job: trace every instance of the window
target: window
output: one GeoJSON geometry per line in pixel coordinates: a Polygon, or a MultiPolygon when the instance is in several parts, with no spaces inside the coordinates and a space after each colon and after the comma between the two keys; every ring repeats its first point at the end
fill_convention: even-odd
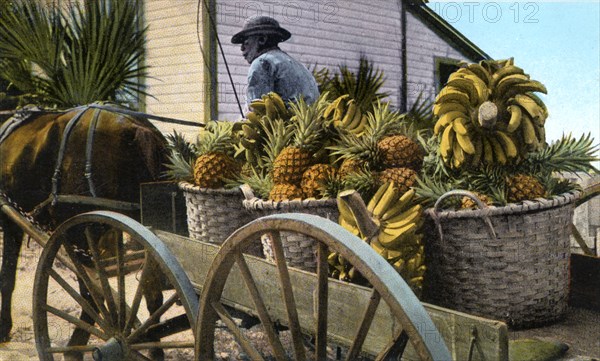
{"type": "Polygon", "coordinates": [[[449,76],[459,68],[459,60],[447,58],[436,58],[436,87],[438,92],[444,87],[448,80],[449,76]]]}

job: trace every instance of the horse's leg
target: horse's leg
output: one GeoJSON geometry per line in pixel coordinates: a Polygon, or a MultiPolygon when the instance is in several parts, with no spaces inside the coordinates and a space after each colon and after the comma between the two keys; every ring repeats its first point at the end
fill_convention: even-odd
{"type": "Polygon", "coordinates": [[[14,223],[3,217],[3,241],[2,264],[0,272],[1,311],[0,312],[0,342],[4,342],[9,341],[12,327],[12,317],[11,313],[12,295],[15,287],[17,263],[19,254],[23,239],[23,231],[14,223]]]}
{"type": "MultiPolygon", "coordinates": [[[[68,346],[72,346],[85,345],[88,343],[90,337],[89,333],[79,328],[76,328],[73,333],[68,343],[68,346]]],[[[81,296],[97,311],[98,310],[90,293],[88,289],[82,280],[78,276],[78,282],[81,296]]],[[[66,361],[78,361],[83,360],[83,354],[80,352],[69,352],[64,355],[66,361]]],[[[82,310],[80,317],[80,320],[89,324],[93,325],[95,322],[92,317],[82,310]]]]}
{"type": "MultiPolygon", "coordinates": [[[[148,265],[150,273],[154,277],[147,277],[147,281],[142,286],[143,293],[146,300],[148,310],[151,316],[155,312],[162,306],[164,299],[162,292],[162,287],[158,286],[163,282],[156,282],[160,280],[160,269],[157,264],[150,258],[148,265]]],[[[150,350],[150,358],[154,361],[164,361],[164,350],[159,348],[150,350]]],[[[159,342],[161,339],[149,339],[148,342],[159,342]]]]}

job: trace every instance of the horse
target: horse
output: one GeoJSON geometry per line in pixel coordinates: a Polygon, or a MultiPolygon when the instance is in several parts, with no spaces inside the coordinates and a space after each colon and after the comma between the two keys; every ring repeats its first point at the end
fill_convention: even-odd
{"type": "MultiPolygon", "coordinates": [[[[157,181],[162,174],[167,152],[165,139],[146,117],[117,111],[115,106],[92,104],[63,111],[29,110],[13,121],[7,121],[0,130],[0,191],[23,209],[37,214],[36,221],[51,229],[72,216],[90,208],[76,205],[60,206],[60,195],[72,195],[103,198],[128,203],[139,203],[139,185],[144,182],[157,181]]],[[[1,307],[0,312],[0,342],[9,341],[12,327],[11,304],[15,283],[17,262],[23,239],[24,232],[4,215],[0,215],[4,234],[0,280],[1,307]]],[[[90,335],[76,328],[69,344],[85,344],[90,335]]],[[[162,295],[153,303],[148,301],[148,307],[158,308],[162,302],[162,295]]],[[[93,323],[83,312],[80,319],[93,323]]],[[[80,355],[73,355],[72,360],[81,359],[80,355]]]]}

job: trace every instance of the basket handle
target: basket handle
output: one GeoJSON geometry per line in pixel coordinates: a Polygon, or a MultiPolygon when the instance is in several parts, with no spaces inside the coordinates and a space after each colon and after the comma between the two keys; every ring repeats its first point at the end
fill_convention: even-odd
{"type": "Polygon", "coordinates": [[[239,186],[239,187],[243,194],[246,200],[251,200],[256,198],[251,187],[247,184],[243,184],[239,186]]]}
{"type": "Polygon", "coordinates": [[[490,236],[495,239],[498,238],[488,213],[488,206],[477,197],[473,193],[466,190],[452,190],[445,193],[439,197],[434,206],[433,211],[431,214],[434,221],[436,225],[441,241],[443,241],[443,232],[438,214],[441,203],[444,199],[455,196],[465,196],[473,200],[477,205],[481,211],[484,221],[488,227],[488,232],[490,236]]]}

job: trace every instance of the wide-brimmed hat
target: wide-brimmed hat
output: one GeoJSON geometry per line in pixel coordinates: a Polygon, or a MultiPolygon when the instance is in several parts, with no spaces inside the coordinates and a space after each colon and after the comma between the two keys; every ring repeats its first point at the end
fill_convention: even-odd
{"type": "Polygon", "coordinates": [[[255,16],[246,20],[243,29],[232,37],[231,42],[234,44],[242,44],[246,38],[253,35],[263,35],[277,37],[280,42],[286,41],[291,37],[291,33],[287,30],[281,27],[275,19],[267,16],[255,16]]]}

